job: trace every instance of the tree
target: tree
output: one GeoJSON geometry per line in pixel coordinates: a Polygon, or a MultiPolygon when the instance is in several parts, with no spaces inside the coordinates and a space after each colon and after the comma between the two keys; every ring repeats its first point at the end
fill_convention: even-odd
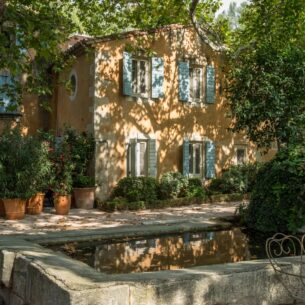
{"type": "Polygon", "coordinates": [[[257,143],[259,147],[270,147],[271,143],[276,141],[279,148],[294,143],[299,143],[303,141],[305,134],[305,44],[304,40],[305,30],[305,2],[301,0],[292,0],[288,1],[276,0],[263,1],[259,0],[252,0],[250,4],[244,8],[240,21],[240,27],[233,34],[230,47],[230,66],[228,91],[229,95],[229,104],[233,119],[233,132],[245,131],[250,140],[257,143]]]}
{"type": "Polygon", "coordinates": [[[2,91],[11,98],[15,103],[9,105],[9,110],[14,110],[21,99],[22,92],[29,92],[36,93],[40,95],[46,95],[51,93],[50,85],[51,81],[47,72],[52,62],[52,71],[57,71],[63,64],[60,46],[69,36],[72,32],[77,32],[79,28],[79,24],[75,17],[76,7],[73,1],[65,0],[60,1],[54,0],[14,0],[6,1],[1,0],[0,7],[0,70],[9,72],[11,77],[9,82],[2,86],[2,91]]]}
{"type": "Polygon", "coordinates": [[[0,96],[7,95],[16,102],[7,107],[13,111],[19,106],[23,92],[34,93],[41,96],[50,95],[52,90],[52,80],[50,75],[58,72],[70,63],[63,56],[61,47],[72,33],[83,33],[91,35],[101,35],[117,33],[130,29],[138,28],[144,30],[173,23],[190,24],[191,20],[201,34],[203,40],[212,42],[209,36],[213,31],[214,15],[220,4],[220,0],[165,0],[161,2],[157,0],[79,0],[75,1],[67,0],[0,0],[0,71],[8,71],[12,77],[10,82],[0,87],[0,96]]]}

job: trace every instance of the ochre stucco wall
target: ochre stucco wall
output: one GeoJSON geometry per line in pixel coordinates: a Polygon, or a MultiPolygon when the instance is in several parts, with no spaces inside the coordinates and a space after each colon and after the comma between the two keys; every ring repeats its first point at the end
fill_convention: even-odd
{"type": "MultiPolygon", "coordinates": [[[[54,111],[48,111],[44,109],[41,105],[39,98],[35,95],[31,94],[24,94],[20,108],[21,116],[19,117],[10,117],[6,118],[2,117],[0,119],[0,133],[6,125],[13,126],[17,124],[20,126],[25,134],[35,134],[39,129],[46,131],[54,127],[55,119],[55,115],[54,111]]],[[[53,109],[53,101],[51,98],[48,103],[51,109],[53,109]]]]}
{"type": "MultiPolygon", "coordinates": [[[[254,161],[258,158],[262,161],[266,157],[260,157],[254,145],[249,144],[244,135],[229,132],[230,119],[227,115],[226,101],[223,93],[225,84],[225,63],[222,55],[211,50],[209,46],[201,43],[199,38],[193,29],[171,27],[151,34],[134,34],[126,35],[122,38],[103,40],[95,46],[95,66],[86,54],[78,57],[73,67],[79,76],[78,94],[75,101],[70,101],[67,91],[62,87],[58,89],[57,110],[57,127],[61,128],[65,122],[80,130],[88,130],[91,126],[97,142],[96,149],[96,181],[98,185],[97,194],[100,199],[106,198],[117,181],[127,175],[127,144],[131,138],[142,137],[148,137],[157,139],[157,174],[159,178],[164,172],[182,170],[182,146],[184,138],[203,141],[207,139],[213,140],[216,145],[216,170],[218,175],[223,168],[235,163],[235,153],[236,145],[242,145],[247,147],[248,161],[254,161]],[[122,66],[123,52],[127,48],[140,46],[145,49],[150,49],[155,55],[164,59],[164,98],[158,100],[144,99],[122,96],[122,66]],[[216,68],[216,102],[212,104],[203,104],[199,106],[195,106],[179,101],[178,92],[178,62],[186,58],[195,58],[197,63],[204,67],[209,63],[216,68]],[[94,97],[89,94],[94,86],[94,97]]],[[[61,77],[67,80],[70,70],[61,77]]]]}
{"type": "Polygon", "coordinates": [[[71,66],[62,73],[59,78],[59,86],[57,87],[56,100],[56,106],[57,120],[56,125],[57,133],[59,134],[66,124],[67,125],[81,131],[93,131],[93,108],[94,90],[93,86],[94,74],[94,60],[91,54],[83,54],[76,59],[71,66]],[[70,73],[74,71],[77,78],[77,91],[74,99],[70,99],[70,93],[64,84],[69,81],[70,73]]]}

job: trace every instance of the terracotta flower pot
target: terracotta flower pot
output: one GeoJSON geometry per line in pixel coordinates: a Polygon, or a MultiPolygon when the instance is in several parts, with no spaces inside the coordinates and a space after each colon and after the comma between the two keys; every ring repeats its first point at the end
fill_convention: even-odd
{"type": "Polygon", "coordinates": [[[76,208],[83,209],[93,209],[94,204],[95,188],[96,187],[89,187],[87,188],[75,188],[73,189],[74,193],[75,201],[76,208]]]}
{"type": "Polygon", "coordinates": [[[43,207],[44,198],[45,194],[43,193],[37,193],[37,194],[33,196],[29,199],[26,202],[26,213],[32,215],[38,215],[42,213],[43,207]]]}
{"type": "Polygon", "coordinates": [[[1,198],[0,200],[0,217],[5,217],[4,203],[3,202],[1,198]]]}
{"type": "Polygon", "coordinates": [[[24,218],[25,212],[25,207],[26,201],[21,199],[15,198],[17,199],[2,199],[2,200],[4,204],[5,215],[6,219],[11,220],[19,220],[24,218]]]}
{"type": "Polygon", "coordinates": [[[69,195],[55,195],[54,198],[54,205],[56,212],[56,214],[61,215],[67,215],[69,212],[71,204],[71,196],[69,195]]]}

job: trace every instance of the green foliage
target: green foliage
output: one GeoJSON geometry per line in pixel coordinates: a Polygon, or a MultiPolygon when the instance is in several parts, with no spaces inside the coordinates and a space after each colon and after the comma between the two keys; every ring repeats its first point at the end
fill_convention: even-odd
{"type": "Polygon", "coordinates": [[[151,177],[127,177],[120,180],[117,185],[114,189],[112,193],[112,198],[121,197],[126,198],[129,202],[144,201],[149,202],[157,200],[158,183],[156,179],[151,177]]]}
{"type": "Polygon", "coordinates": [[[303,225],[305,224],[305,144],[286,148],[279,152],[273,160],[265,164],[259,171],[254,189],[252,194],[250,203],[246,211],[245,218],[246,223],[249,227],[260,231],[269,232],[285,232],[290,231],[294,232],[303,225]]]}
{"type": "Polygon", "coordinates": [[[195,203],[191,199],[204,199],[206,195],[200,179],[189,179],[177,172],[170,172],[172,173],[167,173],[162,176],[160,183],[154,178],[148,177],[127,177],[120,180],[112,192],[111,199],[102,205],[102,208],[107,210],[118,209],[116,210],[125,209],[134,209],[160,207],[167,207],[167,201],[169,206],[176,205],[170,199],[175,199],[183,196],[181,205],[185,205],[187,201],[195,203]]]}
{"type": "Polygon", "coordinates": [[[259,146],[269,148],[272,142],[277,142],[280,147],[294,142],[300,143],[305,135],[305,85],[305,56],[305,44],[304,40],[305,30],[305,2],[301,0],[282,1],[278,0],[263,1],[253,0],[243,11],[240,21],[240,28],[234,32],[230,47],[230,59],[229,86],[228,90],[229,96],[229,103],[234,123],[233,132],[245,131],[248,137],[259,146]]]}
{"type": "Polygon", "coordinates": [[[227,169],[223,171],[221,177],[213,179],[210,184],[208,188],[210,192],[215,193],[221,193],[225,194],[232,193],[246,193],[251,192],[254,186],[256,180],[256,176],[261,164],[256,163],[250,163],[248,164],[239,165],[235,166],[232,166],[227,169]]]}
{"type": "Polygon", "coordinates": [[[0,198],[21,198],[26,199],[37,193],[44,190],[50,177],[51,168],[51,164],[48,158],[49,148],[46,142],[41,142],[35,137],[23,135],[19,128],[6,128],[0,138],[0,198]]]}
{"type": "Polygon", "coordinates": [[[88,176],[87,176],[80,174],[81,175],[77,175],[74,179],[73,177],[73,187],[75,188],[79,188],[94,187],[95,185],[95,181],[92,177],[88,176]]]}
{"type": "MultiPolygon", "coordinates": [[[[9,70],[14,79],[13,84],[5,90],[15,103],[7,110],[12,111],[16,110],[21,101],[23,92],[35,93],[46,98],[42,104],[49,110],[50,106],[46,102],[52,93],[52,75],[61,71],[71,63],[73,56],[68,60],[62,53],[62,47],[72,33],[80,33],[94,35],[116,34],[132,29],[149,29],[175,23],[189,25],[189,10],[192,0],[183,1],[171,0],[158,1],[154,0],[127,1],[123,0],[80,0],[76,1],[64,0],[60,1],[54,0],[10,0],[6,0],[0,9],[0,70],[9,70]],[[21,85],[18,79],[23,74],[27,74],[27,81],[21,85]]],[[[198,1],[195,12],[199,20],[203,20],[212,27],[215,13],[221,4],[219,0],[198,1]]]]}
{"type": "Polygon", "coordinates": [[[26,145],[28,148],[28,156],[31,160],[31,167],[29,169],[32,173],[28,180],[28,191],[33,195],[34,195],[40,192],[45,192],[49,185],[49,181],[51,177],[52,169],[52,164],[50,160],[49,155],[50,148],[49,143],[45,141],[41,141],[37,136],[28,136],[24,139],[26,139],[26,145]]]}
{"type": "Polygon", "coordinates": [[[163,175],[160,180],[159,189],[159,193],[160,199],[168,199],[182,197],[186,197],[188,188],[188,178],[184,176],[179,172],[168,172],[163,175]]]}
{"type": "Polygon", "coordinates": [[[203,199],[206,197],[206,193],[205,190],[202,185],[202,181],[200,179],[196,178],[190,178],[189,180],[188,178],[187,196],[189,198],[199,198],[203,199]]]}
{"type": "Polygon", "coordinates": [[[71,193],[72,189],[72,174],[75,168],[75,166],[72,160],[71,147],[68,141],[68,137],[65,135],[61,138],[59,143],[56,143],[55,138],[53,140],[49,145],[53,145],[52,149],[50,153],[50,157],[52,164],[52,174],[50,184],[51,188],[53,192],[59,195],[66,195],[71,193]]]}
{"type": "Polygon", "coordinates": [[[89,178],[89,165],[93,158],[95,148],[95,144],[94,139],[92,135],[84,132],[81,133],[70,127],[66,127],[62,135],[66,138],[67,143],[69,146],[71,161],[75,165],[72,173],[73,185],[74,187],[89,186],[94,186],[93,178],[89,178]]]}

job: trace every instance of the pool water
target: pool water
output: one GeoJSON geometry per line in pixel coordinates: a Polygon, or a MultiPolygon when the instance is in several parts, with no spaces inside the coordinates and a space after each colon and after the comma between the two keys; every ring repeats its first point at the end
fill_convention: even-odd
{"type": "Polygon", "coordinates": [[[223,231],[207,232],[185,233],[175,235],[155,237],[144,239],[108,242],[102,241],[97,241],[74,243],[69,243],[62,245],[49,247],[56,251],[61,251],[73,258],[81,261],[101,272],[110,274],[143,272],[147,272],[165,270],[172,270],[202,265],[219,264],[257,259],[266,258],[265,249],[265,241],[267,237],[260,236],[243,232],[240,228],[232,228],[234,229],[223,231]]]}

